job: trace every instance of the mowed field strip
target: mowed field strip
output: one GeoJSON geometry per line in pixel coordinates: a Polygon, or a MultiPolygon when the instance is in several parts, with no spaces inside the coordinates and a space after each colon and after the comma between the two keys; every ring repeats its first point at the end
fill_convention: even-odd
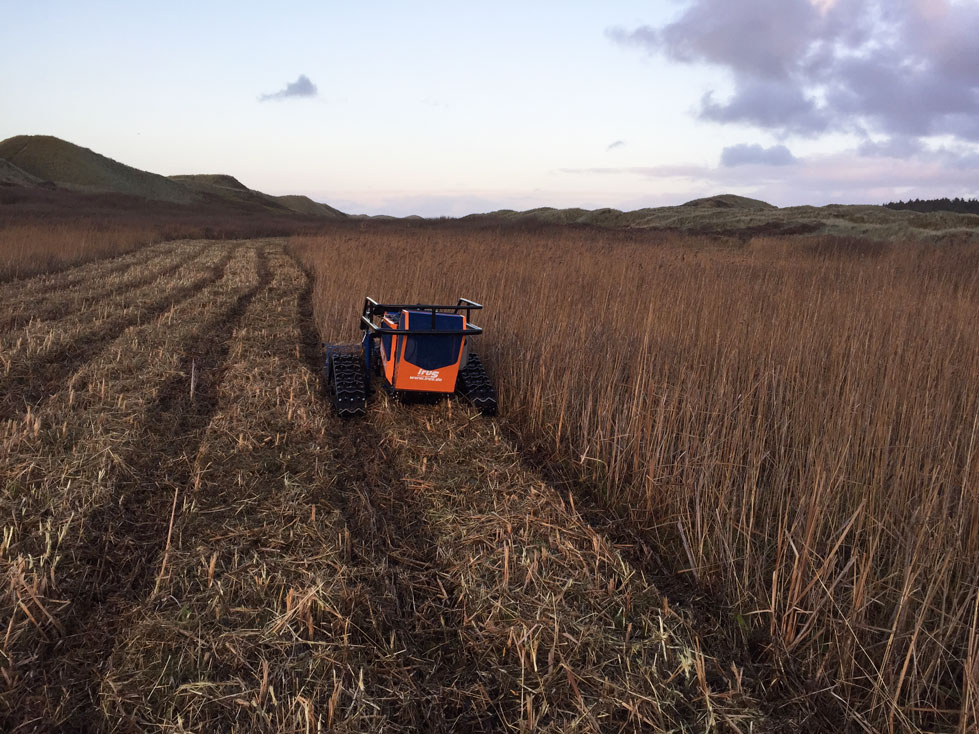
{"type": "Polygon", "coordinates": [[[433,406],[403,406],[376,395],[364,420],[343,422],[333,416],[323,394],[309,279],[277,240],[167,243],[103,262],[0,287],[0,299],[18,306],[2,315],[0,433],[0,566],[5,578],[0,600],[0,728],[4,731],[768,731],[793,729],[790,720],[771,721],[736,664],[706,648],[698,632],[623,554],[530,466],[496,424],[454,400],[433,406]]]}

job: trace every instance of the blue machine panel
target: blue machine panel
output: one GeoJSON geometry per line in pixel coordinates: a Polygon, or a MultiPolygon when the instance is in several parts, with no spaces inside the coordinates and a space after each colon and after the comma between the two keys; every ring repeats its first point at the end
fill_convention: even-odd
{"type": "MultiPolygon", "coordinates": [[[[417,337],[407,336],[404,353],[405,360],[425,370],[436,370],[456,363],[459,358],[463,336],[459,335],[440,336],[436,335],[427,335],[417,337]]],[[[434,329],[461,330],[464,326],[464,316],[456,314],[436,313],[434,329]]],[[[408,311],[407,328],[409,332],[415,329],[432,329],[432,314],[428,312],[408,311]]],[[[405,329],[405,314],[401,313],[398,320],[399,329],[405,329]]]]}

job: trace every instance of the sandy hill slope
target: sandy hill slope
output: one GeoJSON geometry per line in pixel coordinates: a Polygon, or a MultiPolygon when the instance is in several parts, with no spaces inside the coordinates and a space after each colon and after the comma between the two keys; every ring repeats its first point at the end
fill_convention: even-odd
{"type": "Polygon", "coordinates": [[[137,169],[118,162],[87,149],[51,136],[17,136],[0,142],[0,157],[34,177],[56,183],[59,187],[77,191],[121,193],[153,200],[181,203],[192,203],[198,198],[193,191],[165,177],[137,169]]]}
{"type": "Polygon", "coordinates": [[[247,187],[234,177],[226,174],[194,174],[192,175],[179,175],[169,176],[170,179],[193,187],[228,189],[242,191],[250,191],[247,187]]]}
{"type": "Polygon", "coordinates": [[[297,213],[313,215],[334,218],[346,218],[347,215],[334,208],[322,203],[314,201],[307,196],[297,195],[284,195],[271,197],[289,209],[297,213]]]}
{"type": "Polygon", "coordinates": [[[207,202],[230,204],[236,209],[284,211],[288,209],[275,201],[273,197],[250,189],[232,176],[220,174],[198,174],[194,175],[176,175],[168,178],[186,187],[207,202]]]}

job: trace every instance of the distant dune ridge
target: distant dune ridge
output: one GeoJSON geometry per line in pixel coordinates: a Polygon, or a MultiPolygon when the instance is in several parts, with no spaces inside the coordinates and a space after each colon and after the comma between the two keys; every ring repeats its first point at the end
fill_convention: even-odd
{"type": "Polygon", "coordinates": [[[710,197],[697,199],[687,202],[681,206],[688,207],[723,209],[775,210],[779,208],[771,204],[761,200],[730,194],[723,194],[710,197]]]}
{"type": "Polygon", "coordinates": [[[202,204],[236,211],[256,213],[298,214],[328,219],[344,219],[345,214],[325,204],[317,203],[304,196],[273,196],[249,189],[231,175],[219,174],[184,175],[167,177],[137,169],[53,136],[25,136],[14,136],[0,143],[0,185],[30,188],[45,187],[69,192],[122,194],[152,201],[189,205],[202,204]]]}
{"type": "MultiPolygon", "coordinates": [[[[979,238],[979,215],[944,211],[924,213],[870,205],[844,205],[777,207],[767,202],[735,194],[720,194],[692,200],[678,206],[653,207],[627,211],[610,208],[595,209],[542,207],[520,212],[507,209],[464,216],[462,222],[593,226],[628,229],[655,229],[738,238],[747,241],[755,237],[813,234],[886,240],[954,240],[979,238]]],[[[53,136],[16,136],[0,142],[0,194],[7,202],[47,196],[65,202],[76,201],[71,193],[125,195],[125,206],[141,206],[140,199],[160,205],[192,208],[203,214],[263,216],[310,221],[347,219],[349,215],[301,195],[275,196],[251,189],[227,173],[164,176],[142,171],[53,136]]],[[[352,219],[419,221],[421,216],[397,217],[385,215],[353,215],[352,219]]]]}
{"type": "Polygon", "coordinates": [[[778,207],[756,199],[730,194],[723,194],[693,200],[677,206],[654,207],[628,211],[606,208],[591,210],[578,208],[560,209],[545,207],[525,211],[503,210],[466,216],[463,220],[596,226],[629,229],[646,228],[750,239],[756,237],[796,235],[825,235],[883,240],[939,240],[979,238],[979,215],[945,212],[921,213],[895,210],[875,205],[842,205],[778,207]]]}
{"type": "Polygon", "coordinates": [[[274,196],[250,189],[232,176],[224,174],[199,174],[195,175],[179,175],[168,177],[174,181],[180,183],[204,196],[216,197],[238,205],[249,207],[258,207],[276,210],[286,209],[300,214],[333,218],[344,218],[346,215],[330,206],[316,202],[306,196],[296,195],[274,196]]]}

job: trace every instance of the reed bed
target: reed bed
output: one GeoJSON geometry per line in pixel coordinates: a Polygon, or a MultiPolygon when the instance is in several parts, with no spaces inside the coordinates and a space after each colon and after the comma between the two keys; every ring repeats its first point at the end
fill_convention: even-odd
{"type": "Polygon", "coordinates": [[[811,238],[728,241],[576,229],[467,228],[456,226],[372,227],[292,240],[293,251],[316,276],[314,301],[319,328],[326,340],[353,339],[363,295],[406,301],[471,297],[488,305],[478,322],[487,329],[477,347],[499,385],[506,425],[518,433],[522,451],[575,474],[623,521],[641,530],[683,574],[727,599],[746,638],[764,639],[769,653],[804,668],[814,689],[825,689],[844,707],[851,727],[875,732],[972,731],[979,725],[979,598],[975,570],[979,563],[979,487],[975,458],[979,419],[979,249],[965,244],[928,245],[811,238]]]}
{"type": "Polygon", "coordinates": [[[521,468],[513,447],[486,421],[451,404],[421,413],[378,401],[369,420],[355,425],[335,419],[321,398],[316,349],[304,293],[306,277],[283,253],[269,253],[271,282],[248,306],[231,337],[227,364],[215,393],[217,401],[184,485],[174,486],[167,543],[152,564],[154,582],[126,613],[97,696],[104,722],[127,722],[137,729],[231,731],[605,731],[752,731],[763,722],[735,669],[709,656],[652,587],[533,474],[521,468]]]}
{"type": "Polygon", "coordinates": [[[80,220],[52,224],[41,222],[13,223],[0,227],[0,281],[26,277],[90,261],[116,256],[162,239],[159,227],[146,223],[123,223],[109,224],[80,220]]]}

